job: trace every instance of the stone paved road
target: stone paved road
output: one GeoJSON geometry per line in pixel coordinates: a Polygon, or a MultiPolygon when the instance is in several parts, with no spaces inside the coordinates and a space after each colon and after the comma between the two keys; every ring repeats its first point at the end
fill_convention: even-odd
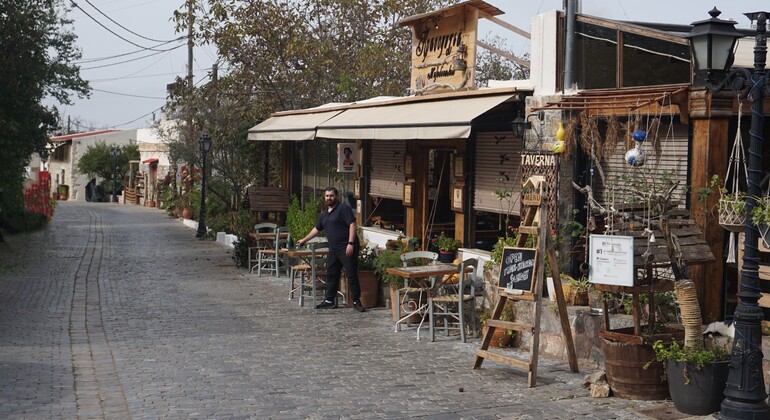
{"type": "Polygon", "coordinates": [[[319,311],[298,306],[287,298],[288,280],[255,276],[233,266],[229,249],[210,241],[196,241],[193,231],[155,209],[109,204],[62,202],[48,229],[23,236],[6,237],[7,243],[0,245],[0,419],[148,419],[173,418],[326,419],[397,419],[411,417],[434,419],[556,418],[623,419],[641,418],[637,411],[661,403],[589,398],[581,385],[583,375],[570,373],[565,364],[541,359],[539,387],[527,389],[525,374],[488,361],[479,371],[470,369],[478,339],[462,344],[455,338],[441,337],[438,342],[416,341],[414,331],[393,332],[388,309],[372,310],[362,314],[349,309],[319,311]]]}

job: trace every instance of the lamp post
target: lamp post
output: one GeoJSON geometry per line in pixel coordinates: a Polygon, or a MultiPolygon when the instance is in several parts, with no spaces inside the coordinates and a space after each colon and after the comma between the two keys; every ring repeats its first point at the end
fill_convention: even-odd
{"type": "Polygon", "coordinates": [[[211,137],[205,132],[200,135],[199,142],[199,149],[201,157],[202,165],[201,197],[199,220],[196,235],[196,237],[201,238],[206,234],[205,219],[206,208],[205,205],[206,183],[206,156],[211,147],[211,137]]]}
{"type": "Polygon", "coordinates": [[[762,308],[758,306],[760,291],[758,271],[758,228],[751,223],[752,212],[757,203],[756,198],[761,195],[763,126],[763,100],[770,92],[766,78],[766,28],[767,12],[745,13],[748,18],[756,23],[753,72],[742,68],[731,69],[736,40],[744,36],[734,28],[735,22],[718,19],[720,11],[715,8],[709,12],[711,19],[695,22],[689,35],[692,54],[695,62],[696,80],[705,82],[705,86],[714,94],[728,87],[739,100],[750,99],[752,109],[748,171],[748,188],[746,206],[744,253],[738,305],[735,311],[735,331],[727,383],[719,415],[719,419],[770,419],[770,410],[765,401],[766,396],[762,367],[761,332],[762,308]]]}
{"type": "Polygon", "coordinates": [[[110,153],[112,158],[112,167],[113,171],[112,172],[113,181],[112,194],[112,202],[117,202],[116,189],[117,165],[117,160],[119,156],[121,151],[118,147],[113,145],[110,149],[110,153]]]}

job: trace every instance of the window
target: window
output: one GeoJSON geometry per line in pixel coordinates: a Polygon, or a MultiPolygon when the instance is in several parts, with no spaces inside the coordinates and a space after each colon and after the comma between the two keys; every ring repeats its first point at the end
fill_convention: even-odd
{"type": "Polygon", "coordinates": [[[612,88],[616,86],[617,60],[617,34],[616,30],[576,21],[575,52],[575,80],[581,89],[589,89],[612,88]]]}
{"type": "Polygon", "coordinates": [[[687,45],[671,43],[640,35],[627,33],[623,33],[623,50],[622,55],[623,65],[622,86],[627,87],[682,83],[688,83],[690,79],[690,51],[687,45]]]}

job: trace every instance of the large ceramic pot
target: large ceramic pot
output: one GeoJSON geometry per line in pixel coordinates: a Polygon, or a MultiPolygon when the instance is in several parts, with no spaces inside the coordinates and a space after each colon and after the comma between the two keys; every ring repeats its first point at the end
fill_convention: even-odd
{"type": "Polygon", "coordinates": [[[358,277],[361,293],[361,304],[366,308],[372,308],[376,306],[378,301],[379,282],[375,272],[373,271],[358,271],[358,277]]]}
{"type": "MultiPolygon", "coordinates": [[[[499,348],[506,347],[510,346],[510,342],[512,337],[507,331],[501,328],[495,328],[490,342],[489,347],[494,348],[499,348]]],[[[487,328],[486,323],[482,328],[482,334],[486,334],[487,328]]]]}
{"type": "Polygon", "coordinates": [[[191,209],[187,207],[186,206],[183,210],[182,215],[183,218],[192,220],[193,216],[191,209]]]}
{"type": "Polygon", "coordinates": [[[700,369],[695,363],[687,362],[668,361],[666,372],[669,392],[677,410],[686,414],[704,416],[719,411],[724,395],[729,368],[729,361],[705,363],[700,369]]]}

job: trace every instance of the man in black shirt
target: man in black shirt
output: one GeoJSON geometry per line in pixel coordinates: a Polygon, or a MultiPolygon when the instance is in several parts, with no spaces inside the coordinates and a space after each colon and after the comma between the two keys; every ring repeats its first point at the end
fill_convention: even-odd
{"type": "Polygon", "coordinates": [[[356,232],[356,221],[352,208],[346,204],[340,203],[337,188],[329,187],[325,189],[324,198],[327,209],[320,214],[316,226],[303,238],[298,241],[298,245],[304,245],[309,240],[318,235],[320,231],[326,231],[326,239],[329,245],[329,252],[327,260],[327,287],[324,301],[316,306],[317,309],[337,308],[336,295],[338,291],[342,268],[344,267],[349,283],[350,292],[353,300],[353,307],[360,312],[366,311],[360,301],[360,287],[357,274],[358,270],[357,256],[360,246],[356,232]]]}

